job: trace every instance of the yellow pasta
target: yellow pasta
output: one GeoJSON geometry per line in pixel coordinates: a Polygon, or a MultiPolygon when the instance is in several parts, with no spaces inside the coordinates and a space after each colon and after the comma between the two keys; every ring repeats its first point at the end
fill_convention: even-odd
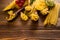
{"type": "Polygon", "coordinates": [[[59,10],[59,6],[60,5],[56,4],[55,8],[54,8],[49,12],[51,13],[50,24],[56,25],[57,24],[58,16],[59,10]]]}
{"type": "Polygon", "coordinates": [[[38,14],[36,13],[38,12],[32,12],[30,15],[31,20],[37,21],[39,18],[38,14]]]}
{"type": "Polygon", "coordinates": [[[44,22],[44,25],[49,24],[51,24],[56,25],[57,23],[58,17],[59,7],[57,3],[54,8],[51,10],[50,11],[44,22]]]}
{"type": "Polygon", "coordinates": [[[22,20],[27,21],[28,20],[28,16],[26,15],[25,15],[22,11],[20,16],[22,20]]]}
{"type": "Polygon", "coordinates": [[[25,7],[26,12],[27,11],[29,11],[33,8],[29,5],[25,7]]]}
{"type": "Polygon", "coordinates": [[[5,18],[9,21],[13,19],[16,15],[17,14],[14,14],[12,10],[10,11],[8,11],[9,17],[8,19],[7,17],[5,18]]]}
{"type": "Polygon", "coordinates": [[[11,2],[13,3],[11,3],[5,8],[2,10],[4,11],[14,8],[14,7],[16,4],[15,5],[15,1],[15,0],[11,2]]]}

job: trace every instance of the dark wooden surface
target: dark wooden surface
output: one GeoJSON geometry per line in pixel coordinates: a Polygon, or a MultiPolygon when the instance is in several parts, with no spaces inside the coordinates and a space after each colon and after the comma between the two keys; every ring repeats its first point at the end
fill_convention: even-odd
{"type": "Polygon", "coordinates": [[[7,22],[5,19],[5,18],[7,15],[7,13],[3,12],[2,9],[8,5],[12,0],[0,0],[0,40],[60,40],[60,19],[59,17],[57,26],[45,27],[43,27],[43,23],[41,21],[35,22],[33,22],[30,20],[26,22],[21,21],[19,17],[14,21],[12,22],[7,22]]]}

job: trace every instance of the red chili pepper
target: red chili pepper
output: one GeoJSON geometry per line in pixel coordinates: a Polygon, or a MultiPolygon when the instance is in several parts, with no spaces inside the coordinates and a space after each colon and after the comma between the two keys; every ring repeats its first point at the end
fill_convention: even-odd
{"type": "Polygon", "coordinates": [[[25,1],[26,0],[16,0],[16,4],[20,7],[22,7],[24,5],[25,1]]]}

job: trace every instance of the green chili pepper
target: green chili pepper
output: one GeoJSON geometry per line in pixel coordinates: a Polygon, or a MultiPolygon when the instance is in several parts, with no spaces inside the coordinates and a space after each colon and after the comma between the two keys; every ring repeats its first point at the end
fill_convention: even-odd
{"type": "Polygon", "coordinates": [[[48,7],[52,7],[51,8],[55,6],[55,3],[53,1],[49,0],[45,0],[48,7]]]}
{"type": "Polygon", "coordinates": [[[34,3],[33,2],[36,0],[30,0],[30,5],[34,3]]]}

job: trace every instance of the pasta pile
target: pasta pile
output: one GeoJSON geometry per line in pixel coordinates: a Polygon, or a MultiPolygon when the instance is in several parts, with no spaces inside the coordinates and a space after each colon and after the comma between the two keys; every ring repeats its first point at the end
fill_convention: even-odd
{"type": "Polygon", "coordinates": [[[28,21],[26,20],[30,19],[34,21],[38,21],[40,16],[38,15],[41,14],[44,16],[47,15],[46,19],[44,21],[44,25],[45,25],[49,24],[47,25],[53,24],[51,25],[56,25],[58,20],[58,16],[59,8],[60,6],[57,4],[52,0],[14,0],[13,2],[4,9],[2,10],[4,11],[9,10],[11,11],[8,11],[9,16],[10,17],[6,19],[9,21],[12,20],[16,15],[13,10],[11,10],[9,9],[14,9],[15,6],[16,8],[20,9],[24,7],[24,10],[20,12],[20,18],[24,21],[28,21]],[[38,12],[39,10],[39,14],[38,12]]]}

